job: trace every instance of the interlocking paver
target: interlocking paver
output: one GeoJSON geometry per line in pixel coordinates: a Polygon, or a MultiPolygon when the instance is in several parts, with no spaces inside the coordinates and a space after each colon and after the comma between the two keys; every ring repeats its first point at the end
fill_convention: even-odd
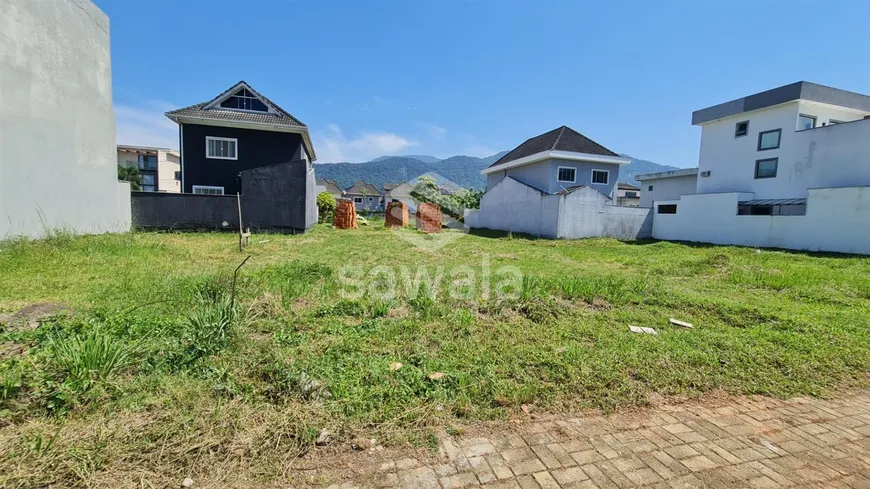
{"type": "Polygon", "coordinates": [[[368,481],[348,481],[334,487],[382,487],[452,489],[463,487],[511,488],[612,489],[640,487],[645,489],[734,488],[844,487],[870,489],[870,423],[870,390],[831,400],[801,398],[783,401],[754,397],[736,399],[728,404],[684,406],[672,405],[640,413],[621,413],[606,417],[569,418],[523,424],[489,436],[465,437],[442,436],[439,461],[431,462],[414,455],[394,460],[380,460],[367,471],[368,481]]]}

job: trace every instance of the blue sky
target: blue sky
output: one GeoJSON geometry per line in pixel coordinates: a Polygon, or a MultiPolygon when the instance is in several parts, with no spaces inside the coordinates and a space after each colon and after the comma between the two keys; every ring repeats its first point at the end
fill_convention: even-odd
{"type": "Polygon", "coordinates": [[[168,109],[206,101],[242,79],[308,124],[320,162],[363,161],[385,154],[488,155],[515,147],[525,139],[565,124],[620,153],[682,167],[696,166],[700,129],[690,124],[691,111],[802,79],[870,94],[870,40],[862,26],[870,14],[870,3],[861,0],[723,1],[442,1],[136,0],[94,0],[110,16],[114,95],[119,143],[177,147],[177,129],[162,113],[168,109]]]}

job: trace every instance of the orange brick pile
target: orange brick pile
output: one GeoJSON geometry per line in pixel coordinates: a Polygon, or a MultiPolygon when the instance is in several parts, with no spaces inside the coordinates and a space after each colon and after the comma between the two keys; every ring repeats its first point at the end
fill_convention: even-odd
{"type": "Polygon", "coordinates": [[[402,202],[389,202],[387,205],[385,217],[385,227],[407,227],[409,224],[409,214],[407,205],[402,202]]]}
{"type": "Polygon", "coordinates": [[[336,229],[354,229],[358,228],[356,217],[355,207],[352,201],[348,200],[340,199],[337,202],[337,206],[334,215],[334,220],[333,224],[336,229]]]}
{"type": "Polygon", "coordinates": [[[435,233],[440,233],[442,230],[442,212],[439,205],[431,203],[423,203],[418,206],[418,209],[416,215],[416,228],[428,234],[435,233]]]}

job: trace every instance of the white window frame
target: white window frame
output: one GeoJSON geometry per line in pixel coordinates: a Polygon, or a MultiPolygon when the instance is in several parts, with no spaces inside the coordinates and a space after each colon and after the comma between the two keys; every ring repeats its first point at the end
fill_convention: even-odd
{"type": "Polygon", "coordinates": [[[557,169],[557,182],[562,183],[576,183],[577,173],[577,168],[575,167],[558,166],[557,169]],[[562,169],[571,170],[574,172],[574,178],[571,180],[560,180],[559,178],[559,174],[562,169]]]}
{"type": "Polygon", "coordinates": [[[210,136],[206,136],[205,149],[205,154],[207,159],[234,160],[238,160],[238,142],[237,138],[216,137],[210,136]],[[212,141],[222,141],[233,142],[235,151],[235,156],[231,157],[215,156],[209,156],[209,143],[212,141]]]}
{"type": "Polygon", "coordinates": [[[195,185],[193,184],[192,189],[192,193],[199,195],[225,195],[224,187],[220,186],[195,185]],[[197,193],[197,190],[217,190],[220,189],[221,194],[209,194],[197,193]]]}
{"type": "Polygon", "coordinates": [[[802,118],[811,119],[813,120],[813,124],[811,128],[803,128],[797,127],[797,131],[811,130],[816,128],[818,123],[818,117],[808,114],[799,113],[796,124],[798,124],[802,118]]]}
{"type": "Polygon", "coordinates": [[[590,184],[595,185],[605,185],[603,186],[609,185],[609,170],[597,169],[592,169],[590,175],[590,184]],[[594,182],[594,176],[595,172],[602,172],[606,174],[607,176],[607,182],[605,183],[598,183],[594,182]]]}
{"type": "Polygon", "coordinates": [[[363,197],[353,197],[353,200],[355,204],[362,204],[363,202],[363,197]],[[357,200],[358,199],[360,200],[357,200]]]}

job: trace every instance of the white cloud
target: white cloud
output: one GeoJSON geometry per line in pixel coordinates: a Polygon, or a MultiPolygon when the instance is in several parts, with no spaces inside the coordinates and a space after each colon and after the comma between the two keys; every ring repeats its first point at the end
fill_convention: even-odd
{"type": "Polygon", "coordinates": [[[491,156],[499,152],[498,151],[489,147],[481,145],[473,145],[461,151],[461,154],[468,156],[481,157],[486,157],[491,156]]]}
{"type": "Polygon", "coordinates": [[[125,105],[115,105],[116,125],[116,143],[121,144],[173,148],[178,149],[178,126],[163,115],[166,111],[176,109],[173,105],[163,101],[150,101],[139,106],[125,105]]]}
{"type": "Polygon", "coordinates": [[[430,138],[434,139],[439,141],[444,139],[447,133],[447,129],[434,124],[425,123],[424,125],[430,138]]]}
{"type": "Polygon", "coordinates": [[[359,137],[352,139],[347,139],[338,125],[329,124],[327,134],[315,134],[314,143],[318,156],[318,162],[357,162],[368,161],[380,156],[396,154],[416,144],[416,143],[394,133],[388,132],[366,132],[360,133],[359,137]]]}

